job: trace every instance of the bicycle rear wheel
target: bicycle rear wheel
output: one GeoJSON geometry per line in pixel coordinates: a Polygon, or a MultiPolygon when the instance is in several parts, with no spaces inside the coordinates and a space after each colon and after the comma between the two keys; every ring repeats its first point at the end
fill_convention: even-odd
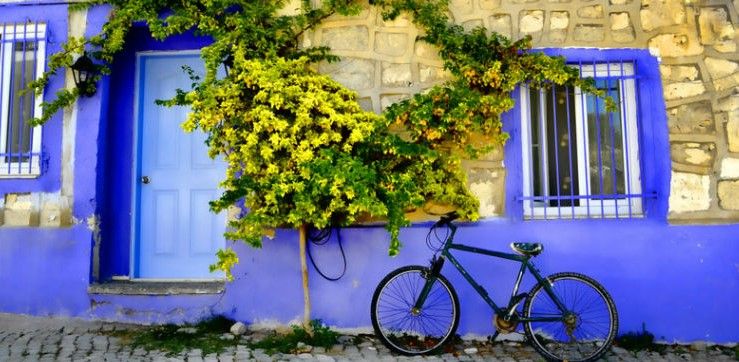
{"type": "Polygon", "coordinates": [[[618,317],[614,302],[606,290],[592,278],[576,273],[557,273],[546,278],[551,284],[553,292],[570,313],[562,313],[542,284],[538,284],[532,289],[524,306],[523,318],[563,318],[557,321],[529,321],[524,323],[525,333],[535,349],[546,358],[550,360],[585,361],[592,361],[599,358],[608,351],[618,330],[618,317]]]}
{"type": "Polygon", "coordinates": [[[378,285],[373,296],[371,306],[371,319],[376,334],[387,347],[396,352],[407,355],[417,355],[431,352],[437,350],[453,336],[457,328],[459,320],[459,305],[456,293],[448,280],[441,275],[437,276],[423,305],[419,310],[413,311],[414,305],[428,279],[429,269],[421,266],[407,266],[395,270],[386,276],[378,285]]]}

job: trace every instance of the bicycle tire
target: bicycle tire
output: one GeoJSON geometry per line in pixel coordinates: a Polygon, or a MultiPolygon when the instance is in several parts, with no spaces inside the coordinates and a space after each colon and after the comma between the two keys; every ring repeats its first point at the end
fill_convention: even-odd
{"type": "MultiPolygon", "coordinates": [[[[528,321],[524,323],[525,334],[532,345],[542,356],[549,360],[560,361],[593,361],[604,355],[612,344],[618,329],[618,315],[613,300],[607,291],[597,282],[591,278],[577,273],[557,273],[546,278],[560,300],[574,315],[569,325],[563,321],[549,322],[534,322],[528,321]]],[[[562,315],[542,284],[537,284],[532,289],[524,305],[523,318],[554,316],[562,315]]]]}
{"type": "Polygon", "coordinates": [[[383,278],[375,290],[371,304],[371,318],[375,333],[386,347],[395,352],[405,355],[419,355],[437,351],[455,335],[459,321],[459,304],[456,292],[446,278],[441,275],[437,276],[422,309],[415,316],[411,310],[416,301],[417,297],[426,282],[429,268],[421,266],[406,266],[393,271],[383,278]],[[433,310],[433,314],[428,313],[433,310]]]}

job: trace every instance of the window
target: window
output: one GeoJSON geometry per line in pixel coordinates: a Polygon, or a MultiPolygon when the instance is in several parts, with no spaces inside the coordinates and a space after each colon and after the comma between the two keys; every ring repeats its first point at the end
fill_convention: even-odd
{"type": "Polygon", "coordinates": [[[24,24],[0,24],[0,177],[37,177],[40,173],[41,143],[41,127],[30,127],[30,120],[40,113],[41,96],[22,92],[29,82],[43,74],[45,57],[45,24],[26,23],[24,24]]]}
{"type": "Polygon", "coordinates": [[[582,92],[577,88],[557,86],[541,90],[522,88],[522,111],[523,203],[524,217],[531,219],[591,218],[628,218],[641,215],[643,199],[640,173],[639,144],[639,126],[637,109],[634,64],[630,62],[610,62],[606,63],[576,64],[582,76],[594,78],[597,87],[604,91],[618,103],[618,110],[614,112],[606,111],[603,99],[582,92]]]}

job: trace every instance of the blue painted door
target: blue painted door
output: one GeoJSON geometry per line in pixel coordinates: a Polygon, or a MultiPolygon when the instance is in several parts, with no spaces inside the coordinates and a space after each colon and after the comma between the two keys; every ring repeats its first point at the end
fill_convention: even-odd
{"type": "Polygon", "coordinates": [[[208,202],[219,196],[218,185],[225,173],[225,162],[208,158],[204,135],[200,130],[187,135],[180,127],[188,112],[187,107],[167,107],[156,105],[154,100],[171,98],[177,89],[189,90],[191,81],[182,66],[188,66],[197,74],[204,74],[204,66],[198,54],[165,54],[145,54],[138,57],[139,82],[138,97],[138,164],[136,181],[137,193],[137,236],[135,254],[134,277],[154,279],[210,279],[223,277],[209,272],[208,266],[216,260],[215,252],[224,245],[225,214],[216,215],[209,210],[208,202]]]}

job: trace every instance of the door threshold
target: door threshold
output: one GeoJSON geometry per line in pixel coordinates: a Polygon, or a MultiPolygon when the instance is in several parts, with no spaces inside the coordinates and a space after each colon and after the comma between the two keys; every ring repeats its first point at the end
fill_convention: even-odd
{"type": "Polygon", "coordinates": [[[200,281],[186,280],[143,280],[142,279],[125,281],[121,280],[115,280],[107,282],[91,284],[88,288],[88,294],[95,294],[126,295],[156,295],[160,296],[169,295],[196,295],[219,294],[225,292],[225,280],[219,280],[200,281]]]}

